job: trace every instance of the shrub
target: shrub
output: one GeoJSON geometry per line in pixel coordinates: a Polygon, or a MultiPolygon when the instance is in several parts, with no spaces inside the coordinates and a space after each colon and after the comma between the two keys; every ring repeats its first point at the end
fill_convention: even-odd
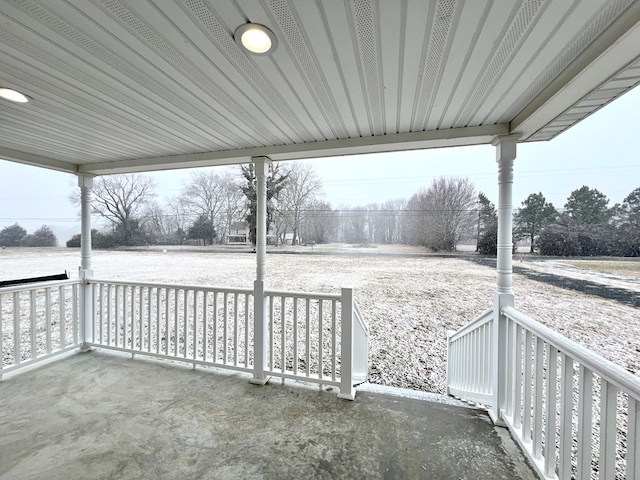
{"type": "Polygon", "coordinates": [[[21,246],[30,247],[53,247],[57,246],[57,239],[49,226],[44,225],[32,234],[24,236],[20,242],[21,246]]]}
{"type": "Polygon", "coordinates": [[[73,248],[77,248],[81,247],[81,234],[74,234],[71,239],[69,239],[66,243],[66,247],[73,248]]]}
{"type": "Polygon", "coordinates": [[[13,225],[8,227],[4,227],[0,232],[0,246],[4,246],[11,247],[20,246],[22,240],[27,234],[26,230],[20,226],[17,223],[13,225]]]}
{"type": "Polygon", "coordinates": [[[538,239],[537,244],[542,255],[557,256],[602,256],[611,255],[615,250],[614,245],[615,233],[614,228],[607,224],[591,225],[568,224],[564,225],[555,224],[545,228],[538,239]]]}
{"type": "Polygon", "coordinates": [[[580,255],[580,246],[574,235],[570,235],[567,229],[559,225],[551,225],[542,231],[537,241],[537,245],[542,255],[555,256],[573,256],[580,255]]]}
{"type": "Polygon", "coordinates": [[[497,222],[494,221],[487,224],[484,230],[480,236],[477,247],[478,247],[478,253],[485,255],[497,255],[497,222]]]}

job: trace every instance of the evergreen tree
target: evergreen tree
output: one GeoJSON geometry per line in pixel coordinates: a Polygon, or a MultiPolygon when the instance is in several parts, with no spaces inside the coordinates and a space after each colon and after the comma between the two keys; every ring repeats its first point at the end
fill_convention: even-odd
{"type": "Polygon", "coordinates": [[[623,203],[620,207],[618,214],[622,216],[622,221],[631,225],[635,228],[640,229],[640,187],[632,191],[623,201],[623,203]]]}
{"type": "Polygon", "coordinates": [[[535,240],[544,227],[553,223],[557,216],[557,212],[554,206],[546,200],[542,193],[530,194],[522,203],[522,207],[516,214],[514,218],[515,228],[516,235],[520,238],[528,237],[531,243],[530,252],[533,253],[534,249],[535,240]]]}
{"type": "Polygon", "coordinates": [[[584,186],[570,193],[565,206],[567,215],[581,224],[595,225],[606,222],[610,217],[610,212],[607,206],[609,201],[607,197],[596,189],[592,189],[586,186],[584,186]]]}
{"type": "Polygon", "coordinates": [[[198,240],[202,239],[204,245],[208,241],[210,245],[212,244],[217,235],[213,222],[206,213],[200,215],[189,229],[188,234],[189,238],[198,240]]]}
{"type": "Polygon", "coordinates": [[[12,247],[16,246],[20,246],[22,240],[27,234],[26,230],[17,224],[17,223],[11,226],[5,227],[0,231],[0,246],[12,247]]]}
{"type": "Polygon", "coordinates": [[[640,256],[640,188],[636,188],[624,199],[622,204],[614,207],[616,231],[615,254],[625,256],[640,256]]]}
{"type": "Polygon", "coordinates": [[[494,254],[497,249],[497,214],[495,206],[484,193],[480,192],[478,196],[478,215],[477,238],[477,246],[476,251],[483,254],[494,254]],[[494,243],[493,249],[489,246],[494,243]],[[492,241],[493,238],[495,242],[492,241]]]}

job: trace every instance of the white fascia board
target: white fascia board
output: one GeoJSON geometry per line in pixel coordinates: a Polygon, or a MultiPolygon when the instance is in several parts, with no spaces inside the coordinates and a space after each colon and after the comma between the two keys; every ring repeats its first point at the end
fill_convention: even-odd
{"type": "Polygon", "coordinates": [[[76,164],[66,162],[32,154],[27,153],[12,149],[0,147],[0,159],[28,165],[35,166],[72,174],[77,173],[78,167],[76,164]]]}
{"type": "MultiPolygon", "coordinates": [[[[525,140],[594,91],[640,57],[640,2],[636,2],[617,22],[599,37],[598,41],[588,48],[518,115],[510,123],[511,131],[521,133],[521,140],[525,140]]],[[[609,101],[603,100],[603,104],[609,101]]]]}
{"type": "Polygon", "coordinates": [[[249,163],[252,157],[265,156],[275,161],[292,160],[334,156],[390,152],[423,149],[488,144],[498,135],[510,134],[507,124],[494,125],[398,134],[345,139],[299,144],[295,144],[192,154],[96,163],[81,165],[78,169],[78,173],[109,174],[152,171],[249,163]]]}

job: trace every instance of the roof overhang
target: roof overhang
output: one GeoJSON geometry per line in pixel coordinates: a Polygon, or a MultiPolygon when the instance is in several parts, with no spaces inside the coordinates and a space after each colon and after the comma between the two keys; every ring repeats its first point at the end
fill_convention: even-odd
{"type": "Polygon", "coordinates": [[[521,141],[549,140],[640,83],[640,1],[475,0],[471,3],[456,0],[379,2],[371,0],[320,1],[268,0],[263,1],[141,0],[133,3],[115,0],[0,0],[0,87],[12,87],[33,98],[27,105],[0,100],[0,158],[72,173],[105,174],[245,163],[256,155],[278,160],[487,144],[500,135],[518,134],[521,141]],[[234,30],[248,21],[266,25],[274,34],[279,47],[270,55],[253,56],[244,52],[233,39],[234,30]]]}

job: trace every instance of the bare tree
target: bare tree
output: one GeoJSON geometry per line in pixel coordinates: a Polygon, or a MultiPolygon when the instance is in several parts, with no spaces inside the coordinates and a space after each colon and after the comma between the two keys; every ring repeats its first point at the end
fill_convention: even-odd
{"type": "Polygon", "coordinates": [[[284,243],[286,232],[289,227],[289,217],[281,203],[277,198],[273,198],[271,203],[272,207],[272,211],[270,229],[274,236],[274,242],[275,246],[284,243]]]}
{"type": "Polygon", "coordinates": [[[191,218],[181,197],[178,196],[167,199],[165,206],[165,226],[167,233],[173,240],[175,242],[182,244],[186,238],[187,231],[191,220],[191,218]]]}
{"type": "Polygon", "coordinates": [[[180,198],[187,211],[189,211],[192,217],[196,218],[203,215],[207,217],[217,230],[224,229],[224,219],[222,215],[225,196],[224,179],[212,170],[200,171],[191,173],[188,179],[184,182],[180,198]]]}
{"type": "Polygon", "coordinates": [[[227,172],[222,176],[223,186],[223,199],[222,197],[223,207],[222,211],[223,217],[223,230],[220,230],[219,241],[227,243],[227,236],[231,231],[231,227],[233,223],[240,221],[246,216],[246,205],[244,201],[244,196],[241,188],[238,184],[233,174],[227,172]]]}
{"type": "Polygon", "coordinates": [[[377,221],[376,231],[378,235],[376,239],[377,243],[391,244],[400,242],[400,227],[402,211],[405,208],[407,201],[403,199],[398,199],[394,200],[388,200],[379,206],[379,213],[377,221]]]}
{"type": "Polygon", "coordinates": [[[342,205],[339,209],[340,210],[339,221],[339,237],[342,242],[351,243],[368,243],[367,218],[367,213],[365,207],[361,206],[351,207],[342,205]]]}
{"type": "Polygon", "coordinates": [[[413,245],[424,245],[424,233],[426,229],[425,215],[423,215],[423,210],[422,199],[425,193],[424,188],[411,197],[406,204],[405,208],[402,215],[401,225],[403,242],[413,245]]]}
{"type": "Polygon", "coordinates": [[[302,236],[306,241],[314,243],[328,243],[335,237],[338,224],[338,212],[332,209],[329,203],[315,199],[306,209],[305,215],[306,219],[302,227],[302,236]]]}
{"type": "Polygon", "coordinates": [[[93,189],[94,201],[92,206],[93,212],[108,220],[115,225],[125,223],[139,215],[142,209],[155,195],[155,183],[151,177],[141,174],[119,174],[121,175],[101,176],[96,178],[93,189]]]}
{"type": "Polygon", "coordinates": [[[385,244],[401,242],[402,220],[406,213],[404,209],[407,202],[403,199],[398,200],[388,200],[383,203],[372,203],[362,207],[355,207],[341,206],[336,213],[338,227],[335,236],[341,241],[352,243],[372,243],[385,244]]]}
{"type": "Polygon", "coordinates": [[[158,243],[166,243],[169,235],[167,218],[164,210],[162,206],[158,201],[152,200],[147,203],[144,208],[144,223],[147,230],[158,243]]]}
{"type": "Polygon", "coordinates": [[[300,240],[300,231],[306,218],[305,211],[312,202],[322,196],[322,183],[311,163],[293,162],[288,164],[286,170],[289,178],[280,194],[278,204],[281,211],[285,213],[286,221],[292,232],[292,244],[298,244],[300,240]]]}
{"type": "Polygon", "coordinates": [[[420,191],[411,198],[407,206],[405,221],[410,219],[409,226],[409,234],[410,242],[424,245],[434,250],[454,251],[459,242],[464,236],[469,235],[474,223],[476,194],[474,186],[469,179],[456,177],[452,178],[441,177],[434,180],[428,189],[420,191]]]}
{"type": "MultiPolygon", "coordinates": [[[[97,177],[94,183],[92,208],[93,212],[101,216],[109,221],[118,235],[118,242],[124,245],[139,243],[139,238],[141,234],[140,222],[144,206],[154,198],[155,183],[151,177],[141,174],[122,174],[97,177]]],[[[73,199],[79,204],[79,195],[73,199]]]]}

